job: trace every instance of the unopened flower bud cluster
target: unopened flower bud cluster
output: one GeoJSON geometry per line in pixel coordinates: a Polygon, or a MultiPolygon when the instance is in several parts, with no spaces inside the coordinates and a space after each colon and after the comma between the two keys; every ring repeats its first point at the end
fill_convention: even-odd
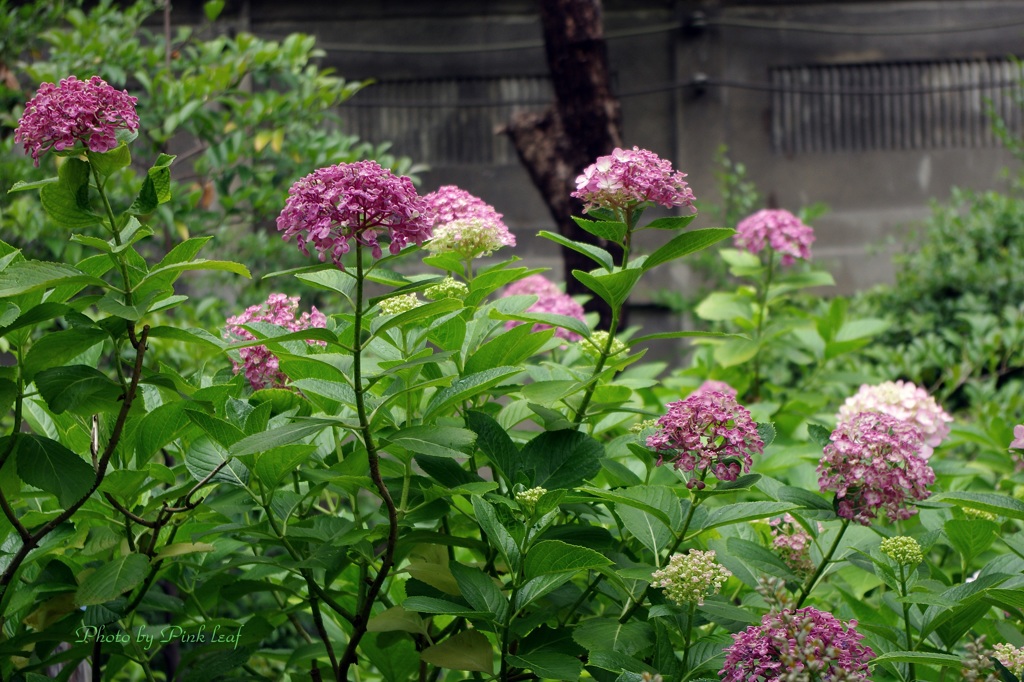
{"type": "MultiPolygon", "coordinates": [[[[600,356],[604,349],[608,344],[609,333],[606,331],[594,331],[589,339],[585,339],[581,342],[580,349],[586,355],[596,361],[600,356]]],[[[623,342],[616,338],[612,342],[609,352],[609,357],[613,356],[626,350],[626,346],[623,342]]]]}
{"type": "Polygon", "coordinates": [[[436,301],[446,299],[451,299],[464,300],[469,293],[468,286],[464,283],[460,282],[449,276],[445,278],[439,283],[424,290],[424,296],[429,300],[436,301]]]}
{"type": "Polygon", "coordinates": [[[715,551],[690,550],[688,554],[674,554],[665,568],[654,572],[652,586],[664,589],[666,596],[671,600],[681,605],[692,603],[703,605],[706,596],[717,594],[721,587],[732,574],[729,570],[717,563],[715,551]]]}
{"type": "Polygon", "coordinates": [[[525,506],[532,508],[536,506],[542,496],[548,492],[544,487],[535,487],[533,488],[516,493],[515,497],[516,501],[525,506]]]}
{"type": "Polygon", "coordinates": [[[917,540],[911,537],[905,536],[897,536],[884,539],[880,544],[881,551],[892,559],[900,566],[915,566],[919,564],[923,561],[923,554],[920,546],[917,540]]]}
{"type": "Polygon", "coordinates": [[[415,293],[410,293],[389,298],[380,302],[379,306],[382,314],[389,315],[397,315],[411,310],[422,304],[415,293]]]}

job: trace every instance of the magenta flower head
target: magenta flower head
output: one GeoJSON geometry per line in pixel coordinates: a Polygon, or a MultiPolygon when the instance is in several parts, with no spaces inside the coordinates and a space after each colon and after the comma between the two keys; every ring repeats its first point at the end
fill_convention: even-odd
{"type": "Polygon", "coordinates": [[[312,243],[323,262],[328,256],[341,268],[341,257],[350,250],[349,240],[355,239],[359,245],[371,247],[374,259],[383,255],[378,240],[378,233],[386,232],[390,240],[390,253],[395,254],[411,242],[421,244],[431,236],[431,222],[427,214],[427,204],[416,192],[410,178],[398,177],[371,159],[319,169],[294,183],[290,189],[286,205],[277,220],[277,227],[286,241],[294,236],[301,251],[308,255],[307,244],[312,243]]]}
{"type": "Polygon", "coordinates": [[[924,389],[912,383],[900,380],[895,382],[889,381],[875,386],[862,385],[856,394],[848,398],[840,408],[837,421],[841,423],[862,412],[878,412],[911,422],[918,428],[922,436],[923,444],[920,456],[926,459],[932,455],[934,447],[939,446],[950,431],[948,424],[954,420],[924,389]]]}
{"type": "Polygon", "coordinates": [[[790,212],[779,209],[765,209],[757,212],[741,221],[737,226],[737,231],[734,237],[734,245],[739,248],[743,248],[756,255],[764,250],[766,243],[775,251],[783,255],[780,260],[781,265],[790,265],[797,259],[809,260],[811,256],[810,246],[815,240],[813,229],[806,225],[790,212]]]}
{"type": "MultiPolygon", "coordinates": [[[[527,312],[556,314],[575,318],[581,321],[585,321],[584,310],[582,306],[570,296],[564,293],[554,284],[541,275],[532,275],[512,283],[505,290],[503,297],[518,295],[536,295],[538,300],[528,308],[527,312]]],[[[573,342],[581,340],[579,334],[563,328],[556,328],[554,336],[573,342]]],[[[548,324],[535,324],[534,329],[539,331],[551,328],[548,324]]],[[[511,320],[506,323],[506,330],[521,324],[517,321],[511,320]]]]}
{"type": "Polygon", "coordinates": [[[701,394],[708,391],[713,391],[724,394],[733,398],[737,398],[737,390],[727,383],[716,380],[706,380],[690,395],[701,394]]]}
{"type": "Polygon", "coordinates": [[[633,146],[632,150],[617,148],[609,155],[600,157],[577,178],[577,190],[570,195],[579,199],[585,204],[585,211],[600,208],[616,211],[629,209],[638,205],[650,202],[669,208],[687,206],[692,214],[697,212],[693,204],[695,199],[692,191],[684,180],[686,174],[672,169],[671,163],[658,157],[656,153],[633,146]]]}
{"type": "MultiPolygon", "coordinates": [[[[712,390],[697,391],[684,400],[669,403],[667,413],[657,421],[659,430],[647,438],[647,446],[658,451],[665,458],[673,460],[677,469],[712,473],[721,481],[735,481],[741,471],[748,471],[752,465],[751,453],[763,454],[764,444],[749,413],[730,395],[712,390]]],[[[704,489],[704,482],[692,477],[686,487],[704,489]]]]}
{"type": "Polygon", "coordinates": [[[830,613],[819,611],[811,606],[794,611],[770,612],[763,617],[760,625],[749,626],[745,631],[731,635],[735,642],[725,649],[726,658],[719,674],[724,682],[766,682],[778,680],[819,680],[823,682],[863,682],[871,679],[868,664],[876,656],[872,649],[859,643],[864,637],[855,630],[858,621],[852,620],[845,624],[830,613]]]}
{"type": "Polygon", "coordinates": [[[890,520],[906,519],[916,513],[916,509],[906,507],[908,502],[925,499],[931,494],[926,487],[935,481],[934,472],[919,455],[922,445],[921,432],[912,423],[885,414],[863,412],[840,424],[831,435],[831,443],[825,447],[817,469],[820,490],[835,492],[838,516],[869,526],[879,510],[884,510],[890,520]]]}
{"type": "Polygon", "coordinates": [[[432,220],[432,237],[425,247],[435,253],[453,252],[465,259],[487,256],[503,246],[516,246],[515,238],[494,208],[477,197],[453,185],[446,185],[424,197],[432,220]]]}
{"type": "Polygon", "coordinates": [[[1015,449],[1024,450],[1024,424],[1014,426],[1014,432],[1013,430],[1014,439],[1009,446],[1010,449],[1015,449]]]}
{"type": "Polygon", "coordinates": [[[51,149],[62,151],[73,147],[80,142],[90,151],[99,153],[109,151],[118,146],[116,131],[123,129],[133,132],[138,129],[139,121],[135,107],[138,99],[116,89],[96,75],[86,81],[80,81],[73,75],[56,84],[43,83],[28,104],[15,132],[15,142],[23,143],[26,153],[30,153],[38,167],[40,155],[51,149]]]}
{"type": "MultiPolygon", "coordinates": [[[[227,321],[224,337],[231,342],[252,341],[257,338],[241,326],[253,322],[264,322],[283,327],[291,331],[299,331],[315,327],[326,328],[326,316],[313,307],[310,312],[295,317],[299,304],[299,297],[289,297],[281,293],[272,293],[264,303],[247,308],[241,315],[230,317],[227,321]]],[[[288,378],[280,371],[278,358],[272,354],[266,346],[261,345],[239,349],[240,363],[233,361],[233,368],[236,374],[243,368],[246,377],[255,390],[271,387],[284,387],[288,378]]],[[[323,341],[313,341],[314,344],[323,345],[323,341]]]]}

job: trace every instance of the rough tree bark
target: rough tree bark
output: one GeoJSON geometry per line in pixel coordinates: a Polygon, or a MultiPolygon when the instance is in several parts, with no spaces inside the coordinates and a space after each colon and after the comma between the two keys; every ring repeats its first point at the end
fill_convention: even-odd
{"type": "MultiPolygon", "coordinates": [[[[582,214],[582,203],[568,195],[575,190],[575,177],[599,156],[609,154],[614,148],[622,145],[620,106],[611,90],[607,47],[603,37],[600,0],[539,0],[546,51],[555,97],[555,103],[542,113],[528,112],[513,117],[505,130],[512,140],[518,155],[544,199],[560,233],[567,238],[594,243],[598,240],[578,227],[570,217],[582,214]]],[[[586,256],[562,247],[568,293],[573,295],[590,292],[570,274],[573,269],[590,270],[593,264],[586,256]]],[[[600,328],[608,328],[611,310],[595,296],[586,307],[601,314],[600,328]]]]}

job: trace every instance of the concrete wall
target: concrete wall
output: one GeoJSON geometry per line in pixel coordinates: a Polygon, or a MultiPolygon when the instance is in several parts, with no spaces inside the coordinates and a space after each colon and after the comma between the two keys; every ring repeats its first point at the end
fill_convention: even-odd
{"type": "MultiPolygon", "coordinates": [[[[606,25],[616,89],[622,99],[626,143],[652,149],[686,172],[699,200],[718,202],[712,174],[715,149],[727,143],[733,158],[747,164],[751,178],[775,206],[793,209],[814,202],[825,202],[832,210],[817,222],[816,257],[829,265],[844,292],[892,279],[886,240],[926,216],[928,199],[945,197],[953,185],[977,188],[999,187],[999,171],[1013,161],[1007,153],[993,146],[782,154],[771,142],[772,92],[735,86],[767,84],[774,66],[1000,57],[1021,51],[1024,5],[1016,0],[956,0],[864,2],[605,0],[606,25]],[[674,86],[689,82],[700,73],[712,84],[703,90],[674,86]],[[703,29],[664,28],[690,22],[700,11],[703,29]],[[781,30],[780,24],[817,25],[816,31],[781,30]],[[892,35],[902,29],[919,33],[892,35]]],[[[280,3],[263,0],[235,1],[226,11],[227,20],[263,36],[298,31],[314,34],[327,52],[324,62],[346,77],[381,79],[542,75],[546,72],[536,7],[530,0],[399,0],[280,3]],[[433,50],[463,45],[468,51],[433,50]],[[374,51],[357,51],[359,45],[373,45],[374,51]],[[517,49],[492,49],[510,44],[517,49]]],[[[552,225],[539,196],[518,164],[436,166],[422,175],[424,192],[443,184],[457,184],[494,204],[519,235],[521,245],[517,252],[533,264],[561,267],[551,245],[530,236],[552,225]]],[[[649,288],[690,286],[691,274],[680,264],[646,287],[637,300],[649,300],[649,288]]],[[[372,86],[356,96],[352,103],[373,101],[372,86]]],[[[180,19],[197,10],[198,4],[181,8],[180,19]]],[[[702,216],[694,226],[710,225],[702,216]]]]}

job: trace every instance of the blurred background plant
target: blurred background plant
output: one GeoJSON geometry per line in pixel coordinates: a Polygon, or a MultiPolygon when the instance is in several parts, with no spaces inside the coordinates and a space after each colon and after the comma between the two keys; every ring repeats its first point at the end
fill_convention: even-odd
{"type": "MultiPolygon", "coordinates": [[[[143,137],[136,143],[135,166],[143,170],[160,153],[177,153],[179,169],[175,174],[174,202],[161,206],[148,223],[161,234],[165,251],[174,240],[191,236],[217,236],[214,246],[267,272],[299,264],[299,254],[269,247],[279,239],[274,222],[290,184],[314,167],[371,158],[400,174],[414,174],[418,169],[409,159],[390,156],[387,143],[371,144],[346,133],[335,108],[366,84],[348,81],[316,64],[322,54],[311,35],[292,34],[280,41],[266,40],[215,22],[224,4],[221,0],[205,3],[206,23],[196,27],[161,25],[162,3],[145,0],[124,6],[104,0],[87,8],[81,0],[56,3],[40,0],[14,6],[9,0],[0,0],[0,96],[5,104],[0,115],[0,231],[28,255],[49,260],[77,258],[79,249],[24,195],[7,193],[15,179],[40,179],[53,174],[53,156],[35,171],[39,178],[26,177],[23,151],[13,143],[13,130],[33,89],[41,82],[96,75],[136,96],[143,137]]],[[[258,283],[240,290],[225,277],[205,276],[202,289],[214,289],[220,299],[241,297],[246,305],[267,295],[258,283]]]]}

